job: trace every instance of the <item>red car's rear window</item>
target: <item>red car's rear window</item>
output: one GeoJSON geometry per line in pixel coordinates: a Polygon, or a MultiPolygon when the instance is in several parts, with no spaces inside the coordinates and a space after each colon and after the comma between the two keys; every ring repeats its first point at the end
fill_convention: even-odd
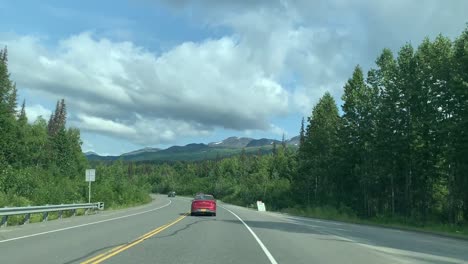
{"type": "Polygon", "coordinates": [[[195,200],[215,200],[213,196],[211,195],[197,195],[196,197],[195,195],[195,200]]]}

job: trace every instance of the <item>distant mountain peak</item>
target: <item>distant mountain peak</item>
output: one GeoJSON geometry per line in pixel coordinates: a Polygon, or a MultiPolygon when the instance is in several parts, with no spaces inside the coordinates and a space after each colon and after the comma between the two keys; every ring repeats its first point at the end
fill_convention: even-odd
{"type": "Polygon", "coordinates": [[[300,137],[299,135],[294,137],[293,137],[286,141],[287,144],[290,145],[298,146],[300,142],[300,137]]]}
{"type": "Polygon", "coordinates": [[[244,137],[241,138],[232,136],[233,137],[229,137],[219,142],[213,142],[208,144],[208,146],[213,147],[217,147],[236,148],[241,148],[246,147],[249,143],[249,142],[253,140],[252,138],[248,138],[244,137]]]}
{"type": "Polygon", "coordinates": [[[121,154],[121,156],[128,156],[137,155],[143,153],[152,153],[160,151],[162,149],[157,148],[147,147],[140,149],[126,153],[121,154]]]}

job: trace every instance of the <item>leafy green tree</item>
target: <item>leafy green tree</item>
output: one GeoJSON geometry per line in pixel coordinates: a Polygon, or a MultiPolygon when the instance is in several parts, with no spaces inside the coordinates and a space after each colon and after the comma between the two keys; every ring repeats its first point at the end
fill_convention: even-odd
{"type": "Polygon", "coordinates": [[[332,183],[332,172],[335,161],[333,159],[334,150],[337,146],[337,142],[338,137],[337,133],[340,120],[338,113],[338,109],[332,96],[327,92],[313,109],[305,134],[304,145],[300,148],[301,153],[299,162],[300,166],[296,184],[300,186],[298,190],[302,196],[301,201],[310,206],[312,201],[316,204],[325,204],[330,202],[334,197],[334,186],[332,183]]]}
{"type": "Polygon", "coordinates": [[[20,112],[18,116],[18,122],[20,125],[21,126],[26,126],[28,121],[26,114],[25,107],[25,99],[22,104],[22,106],[20,112]]]}
{"type": "MultiPolygon", "coordinates": [[[[358,64],[355,69],[352,76],[344,86],[344,93],[342,97],[344,104],[343,106],[342,127],[340,127],[340,136],[341,154],[348,158],[341,159],[341,165],[345,172],[337,181],[345,184],[339,188],[352,197],[349,204],[353,206],[364,203],[368,208],[371,183],[375,174],[373,170],[376,127],[375,124],[375,110],[377,106],[376,98],[378,89],[368,86],[365,82],[363,73],[361,68],[358,64]]],[[[344,197],[339,199],[346,199],[344,197]]]]}
{"type": "Polygon", "coordinates": [[[18,115],[18,118],[16,126],[16,138],[17,144],[16,148],[17,154],[17,159],[15,163],[20,167],[27,166],[31,164],[30,158],[28,141],[30,136],[30,127],[27,122],[27,118],[25,110],[25,100],[22,105],[21,110],[18,115]]]}
{"type": "Polygon", "coordinates": [[[28,155],[30,159],[30,165],[36,167],[41,168],[45,167],[48,163],[49,158],[48,155],[48,145],[47,122],[40,116],[30,127],[29,133],[29,137],[27,137],[27,142],[26,144],[28,148],[28,155]]]}
{"type": "Polygon", "coordinates": [[[10,79],[10,75],[8,71],[8,62],[7,49],[6,47],[2,50],[0,50],[0,103],[2,106],[0,109],[0,113],[8,113],[13,116],[16,112],[17,101],[17,93],[16,84],[10,79]]]}
{"type": "Polygon", "coordinates": [[[6,47],[0,51],[0,160],[4,160],[8,163],[13,163],[17,158],[17,145],[15,139],[16,124],[15,120],[16,114],[16,86],[10,79],[10,75],[8,71],[8,65],[7,50],[6,47]]]}
{"type": "Polygon", "coordinates": [[[463,220],[468,223],[468,177],[465,175],[468,170],[468,78],[468,25],[462,34],[455,42],[453,46],[453,62],[452,79],[450,89],[452,96],[450,106],[451,110],[448,114],[450,121],[450,146],[449,157],[451,161],[449,170],[451,177],[450,183],[453,183],[454,198],[452,206],[454,211],[462,210],[462,218],[455,211],[453,217],[457,221],[463,220]]]}

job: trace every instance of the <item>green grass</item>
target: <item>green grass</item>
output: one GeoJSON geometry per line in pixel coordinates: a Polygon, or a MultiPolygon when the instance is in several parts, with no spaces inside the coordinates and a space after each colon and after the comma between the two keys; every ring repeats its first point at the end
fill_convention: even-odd
{"type": "Polygon", "coordinates": [[[105,209],[107,210],[116,210],[123,209],[131,207],[133,207],[146,204],[152,201],[152,198],[148,195],[146,199],[144,201],[140,202],[134,202],[124,205],[114,205],[108,208],[105,209]]]}
{"type": "Polygon", "coordinates": [[[312,208],[307,208],[303,209],[297,208],[290,208],[282,209],[281,212],[293,215],[329,220],[333,220],[350,223],[400,229],[411,231],[416,231],[449,236],[459,238],[468,239],[468,226],[466,225],[461,226],[437,223],[433,223],[419,224],[413,221],[409,221],[402,218],[396,218],[382,217],[367,219],[358,218],[353,212],[346,208],[338,209],[330,207],[316,207],[312,208]]]}

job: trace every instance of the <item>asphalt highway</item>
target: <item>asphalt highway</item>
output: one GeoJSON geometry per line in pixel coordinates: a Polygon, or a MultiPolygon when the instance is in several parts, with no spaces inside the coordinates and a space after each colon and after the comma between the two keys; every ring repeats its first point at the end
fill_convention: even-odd
{"type": "Polygon", "coordinates": [[[424,263],[436,264],[457,263],[468,263],[468,241],[447,238],[439,236],[413,232],[297,217],[268,212],[261,212],[218,202],[218,211],[216,217],[189,216],[190,200],[182,197],[170,198],[163,196],[156,196],[153,202],[144,206],[115,211],[106,211],[93,215],[68,218],[42,223],[0,228],[0,263],[186,263],[361,263],[365,264],[424,263]]]}

